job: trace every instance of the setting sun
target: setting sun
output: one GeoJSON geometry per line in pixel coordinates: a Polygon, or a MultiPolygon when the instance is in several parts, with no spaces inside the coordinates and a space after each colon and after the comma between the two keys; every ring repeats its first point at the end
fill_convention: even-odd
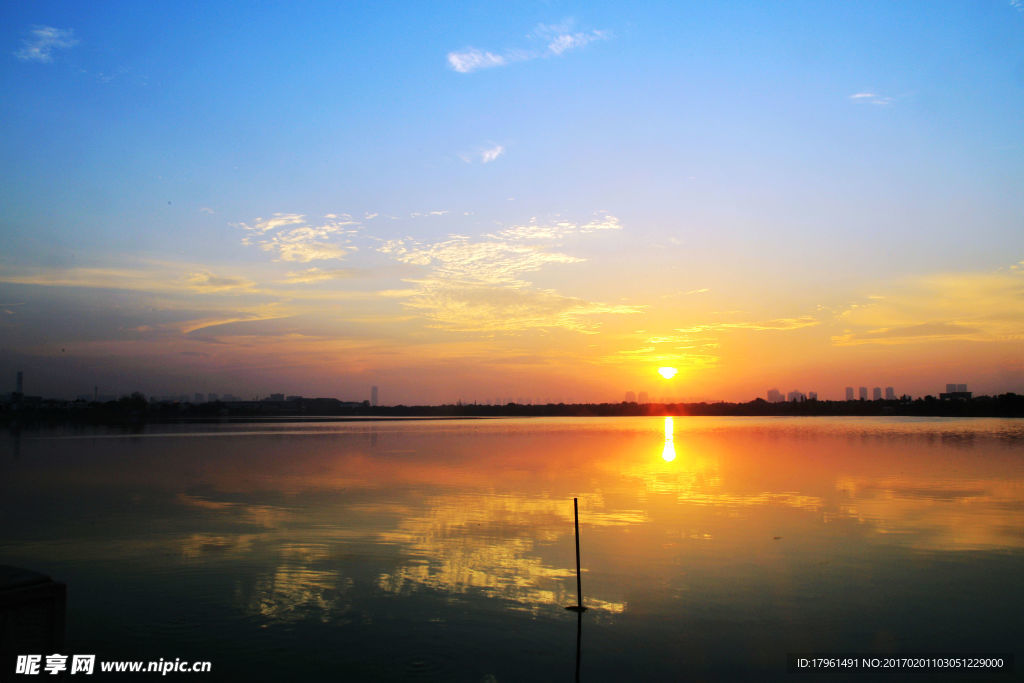
{"type": "Polygon", "coordinates": [[[678,370],[673,367],[659,367],[658,372],[663,378],[667,379],[671,379],[677,374],[678,370]]]}

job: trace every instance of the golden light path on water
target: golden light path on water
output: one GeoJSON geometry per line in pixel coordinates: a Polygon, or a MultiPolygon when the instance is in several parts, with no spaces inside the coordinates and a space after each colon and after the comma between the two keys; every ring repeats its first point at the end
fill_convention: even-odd
{"type": "Polygon", "coordinates": [[[674,442],[674,418],[668,415],[665,419],[664,432],[665,430],[665,442],[661,458],[667,462],[672,462],[676,457],[674,442]]]}

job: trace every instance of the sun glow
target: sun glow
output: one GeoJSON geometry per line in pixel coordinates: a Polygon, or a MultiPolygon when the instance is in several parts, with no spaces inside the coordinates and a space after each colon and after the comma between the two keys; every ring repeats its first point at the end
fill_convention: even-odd
{"type": "Polygon", "coordinates": [[[678,370],[673,367],[658,367],[658,372],[663,378],[667,379],[671,379],[677,374],[678,370]]]}

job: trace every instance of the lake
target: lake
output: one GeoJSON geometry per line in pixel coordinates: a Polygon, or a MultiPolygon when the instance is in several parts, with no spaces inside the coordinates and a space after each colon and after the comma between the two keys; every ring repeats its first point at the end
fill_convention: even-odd
{"type": "Polygon", "coordinates": [[[40,571],[68,585],[66,653],[97,653],[97,660],[209,660],[212,673],[169,675],[169,679],[262,681],[411,680],[472,681],[590,680],[840,680],[839,675],[789,673],[787,653],[1017,653],[1024,634],[1024,421],[999,419],[646,417],[353,421],[264,421],[13,432],[0,442],[0,562],[40,571]],[[572,498],[579,500],[584,615],[564,610],[577,601],[572,498]]]}

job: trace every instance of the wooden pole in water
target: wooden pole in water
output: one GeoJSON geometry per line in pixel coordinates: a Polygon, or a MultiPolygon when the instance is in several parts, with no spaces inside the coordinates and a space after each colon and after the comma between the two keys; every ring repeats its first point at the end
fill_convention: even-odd
{"type": "Polygon", "coordinates": [[[570,606],[565,609],[580,612],[588,609],[582,605],[582,597],[580,559],[579,533],[578,510],[578,499],[574,497],[574,517],[575,533],[576,555],[577,581],[577,586],[578,604],[574,606],[570,606]]]}
{"type": "Polygon", "coordinates": [[[576,556],[578,607],[582,611],[583,604],[582,601],[581,574],[580,550],[579,533],[578,508],[578,499],[574,497],[574,518],[575,534],[576,556]]]}

